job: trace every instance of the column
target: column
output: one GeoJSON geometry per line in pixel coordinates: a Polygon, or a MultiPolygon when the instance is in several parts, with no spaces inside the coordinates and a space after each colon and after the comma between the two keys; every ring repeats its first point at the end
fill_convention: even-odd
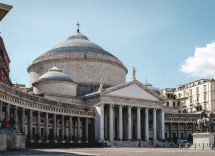
{"type": "Polygon", "coordinates": [[[69,138],[71,144],[73,141],[73,121],[72,116],[69,116],[69,138]]]}
{"type": "Polygon", "coordinates": [[[56,114],[53,114],[53,133],[54,137],[53,135],[54,141],[55,143],[57,140],[57,121],[56,117],[57,119],[56,114]]]}
{"type": "Polygon", "coordinates": [[[140,111],[140,107],[137,107],[137,139],[140,140],[141,140],[141,124],[140,111]]]}
{"type": "MultiPolygon", "coordinates": [[[[193,133],[196,133],[196,123],[193,123],[193,133]]],[[[213,127],[213,126],[212,125],[212,127],[213,127]]]]}
{"type": "Polygon", "coordinates": [[[187,123],[185,123],[185,139],[187,139],[187,123]]]}
{"type": "Polygon", "coordinates": [[[88,141],[88,118],[85,118],[85,139],[87,143],[88,141]]]}
{"type": "Polygon", "coordinates": [[[128,140],[131,140],[131,108],[132,107],[128,106],[128,140]]]}
{"type": "Polygon", "coordinates": [[[41,132],[41,126],[40,128],[41,120],[40,111],[38,111],[37,114],[37,130],[38,142],[40,142],[41,132]]]}
{"type": "Polygon", "coordinates": [[[46,142],[49,142],[49,125],[48,112],[45,112],[45,138],[46,142]]]}
{"type": "Polygon", "coordinates": [[[181,124],[177,123],[177,138],[180,139],[180,135],[179,130],[180,125],[181,124]]]}
{"type": "Polygon", "coordinates": [[[22,108],[21,113],[21,131],[24,135],[25,133],[25,110],[26,109],[22,108]]]}
{"type": "Polygon", "coordinates": [[[3,108],[3,103],[4,102],[0,101],[0,121],[4,120],[3,119],[3,111],[2,106],[3,108]]]}
{"type": "Polygon", "coordinates": [[[81,142],[80,135],[81,137],[80,132],[80,117],[77,117],[77,139],[79,143],[81,142]]]}
{"type": "Polygon", "coordinates": [[[122,140],[123,138],[123,126],[122,117],[123,119],[122,114],[122,107],[123,106],[119,105],[119,139],[122,140]]]}
{"type": "Polygon", "coordinates": [[[32,141],[32,110],[29,110],[29,114],[28,127],[28,132],[29,140],[32,141]]]}
{"type": "Polygon", "coordinates": [[[62,138],[61,139],[63,140],[60,140],[64,143],[65,142],[64,137],[65,134],[64,133],[65,130],[63,129],[65,128],[64,121],[64,115],[62,115],[61,124],[61,134],[62,138]]]}
{"type": "Polygon", "coordinates": [[[153,109],[153,140],[157,140],[157,129],[156,116],[156,109],[153,109]]]}
{"type": "Polygon", "coordinates": [[[112,141],[113,141],[113,106],[111,103],[109,106],[109,140],[112,141]]]}
{"type": "Polygon", "coordinates": [[[109,136],[108,133],[109,132],[108,127],[109,124],[108,123],[109,112],[106,110],[108,109],[104,110],[104,138],[105,140],[108,139],[109,136]]]}
{"type": "Polygon", "coordinates": [[[6,104],[6,120],[9,121],[10,119],[10,105],[8,104],[6,104]]]}
{"type": "Polygon", "coordinates": [[[169,123],[169,133],[170,141],[172,142],[173,141],[172,134],[172,123],[169,123]]]}
{"type": "Polygon", "coordinates": [[[149,139],[149,126],[148,113],[148,108],[145,108],[145,140],[148,141],[149,139]]]}
{"type": "Polygon", "coordinates": [[[163,110],[161,110],[161,119],[162,117],[161,122],[162,122],[161,125],[162,132],[161,137],[162,140],[165,140],[165,114],[163,110]]]}
{"type": "Polygon", "coordinates": [[[104,141],[104,106],[102,103],[100,106],[100,141],[104,141]]]}
{"type": "Polygon", "coordinates": [[[14,118],[15,124],[15,128],[18,129],[18,109],[16,105],[14,108],[14,118]]]}

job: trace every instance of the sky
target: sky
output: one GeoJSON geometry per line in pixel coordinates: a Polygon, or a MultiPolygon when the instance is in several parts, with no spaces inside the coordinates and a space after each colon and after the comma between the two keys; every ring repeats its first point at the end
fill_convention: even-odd
{"type": "Polygon", "coordinates": [[[136,68],[138,80],[144,83],[146,80],[158,88],[163,88],[176,87],[179,85],[203,78],[215,78],[215,1],[213,0],[123,0],[42,0],[2,0],[1,2],[12,5],[12,9],[0,23],[0,29],[6,48],[11,60],[10,69],[11,67],[10,77],[13,83],[28,84],[28,77],[27,68],[32,62],[36,58],[59,43],[65,40],[76,32],[76,22],[81,24],[80,29],[81,33],[85,34],[91,41],[97,44],[120,59],[128,69],[127,81],[131,81],[132,67],[136,68]]]}

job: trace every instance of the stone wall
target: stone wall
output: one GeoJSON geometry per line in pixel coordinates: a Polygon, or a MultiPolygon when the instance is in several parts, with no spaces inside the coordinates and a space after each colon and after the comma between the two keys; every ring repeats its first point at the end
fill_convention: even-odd
{"type": "Polygon", "coordinates": [[[62,81],[48,80],[50,81],[47,81],[36,83],[36,85],[37,86],[33,87],[33,90],[34,94],[39,94],[44,93],[44,94],[48,93],[51,94],[55,94],[71,96],[76,96],[76,87],[77,85],[70,82],[62,81]]]}
{"type": "Polygon", "coordinates": [[[118,85],[123,83],[126,81],[126,77],[127,71],[125,67],[119,64],[102,60],[88,59],[78,59],[74,60],[70,59],[62,59],[58,60],[51,60],[42,62],[35,64],[29,68],[29,82],[31,87],[32,83],[36,82],[41,75],[45,73],[51,68],[55,65],[59,68],[62,69],[63,73],[64,73],[71,77],[73,81],[77,83],[98,84],[100,83],[100,79],[102,79],[105,85],[118,85]]]}

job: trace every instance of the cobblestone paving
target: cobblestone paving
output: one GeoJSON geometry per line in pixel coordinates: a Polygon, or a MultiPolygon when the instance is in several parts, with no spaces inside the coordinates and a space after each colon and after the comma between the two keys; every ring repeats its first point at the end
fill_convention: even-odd
{"type": "Polygon", "coordinates": [[[42,149],[30,150],[18,151],[4,152],[0,152],[0,155],[14,155],[25,156],[33,155],[44,156],[48,155],[59,156],[83,156],[81,155],[90,156],[94,156],[98,155],[105,156],[215,156],[215,150],[189,150],[185,149],[167,148],[71,148],[67,149],[42,149]]]}

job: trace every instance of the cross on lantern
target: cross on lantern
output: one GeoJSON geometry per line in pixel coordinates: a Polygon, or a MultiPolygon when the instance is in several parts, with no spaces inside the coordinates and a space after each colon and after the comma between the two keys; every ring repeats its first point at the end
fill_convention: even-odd
{"type": "Polygon", "coordinates": [[[79,33],[79,29],[80,25],[79,22],[75,25],[77,25],[77,33],[79,33]]]}

